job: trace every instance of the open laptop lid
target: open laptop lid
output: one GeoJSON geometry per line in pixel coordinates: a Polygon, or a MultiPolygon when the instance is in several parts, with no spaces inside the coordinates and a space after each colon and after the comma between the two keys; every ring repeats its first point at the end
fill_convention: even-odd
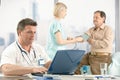
{"type": "Polygon", "coordinates": [[[75,71],[83,56],[85,52],[84,50],[58,50],[50,66],[48,70],[48,74],[74,74],[75,71]]]}

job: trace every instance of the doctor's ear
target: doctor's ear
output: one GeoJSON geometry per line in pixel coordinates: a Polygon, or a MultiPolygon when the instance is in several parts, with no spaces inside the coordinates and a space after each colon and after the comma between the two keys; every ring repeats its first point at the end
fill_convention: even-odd
{"type": "Polygon", "coordinates": [[[17,30],[18,37],[20,35],[21,31],[22,30],[17,30]]]}

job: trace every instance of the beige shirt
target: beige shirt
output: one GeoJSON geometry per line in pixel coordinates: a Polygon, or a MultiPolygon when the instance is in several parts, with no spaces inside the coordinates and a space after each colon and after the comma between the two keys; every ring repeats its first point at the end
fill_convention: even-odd
{"type": "Polygon", "coordinates": [[[112,43],[113,45],[114,36],[113,32],[111,28],[111,27],[108,26],[104,24],[99,28],[97,29],[94,27],[90,28],[86,33],[93,39],[93,42],[91,44],[91,51],[96,52],[105,52],[112,53],[112,45],[113,47],[112,43]]]}

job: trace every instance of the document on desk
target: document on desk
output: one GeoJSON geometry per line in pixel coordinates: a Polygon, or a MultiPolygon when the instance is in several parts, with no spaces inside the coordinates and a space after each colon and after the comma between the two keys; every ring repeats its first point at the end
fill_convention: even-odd
{"type": "Polygon", "coordinates": [[[84,78],[84,80],[120,80],[120,77],[118,77],[111,75],[104,75],[106,76],[100,75],[73,75],[80,78],[84,78]]]}
{"type": "Polygon", "coordinates": [[[86,79],[84,78],[88,79],[92,79],[91,80],[93,79],[94,80],[95,76],[93,75],[73,75],[77,77],[83,78],[86,79]]]}
{"type": "Polygon", "coordinates": [[[42,76],[34,76],[32,77],[36,80],[62,80],[60,76],[58,75],[48,75],[46,74],[42,76]]]}

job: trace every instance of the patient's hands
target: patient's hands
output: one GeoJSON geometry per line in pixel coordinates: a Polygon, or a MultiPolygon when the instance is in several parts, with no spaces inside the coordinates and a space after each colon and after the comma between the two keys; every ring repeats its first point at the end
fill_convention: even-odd
{"type": "Polygon", "coordinates": [[[94,43],[94,39],[90,38],[87,40],[89,44],[90,44],[94,43]]]}

